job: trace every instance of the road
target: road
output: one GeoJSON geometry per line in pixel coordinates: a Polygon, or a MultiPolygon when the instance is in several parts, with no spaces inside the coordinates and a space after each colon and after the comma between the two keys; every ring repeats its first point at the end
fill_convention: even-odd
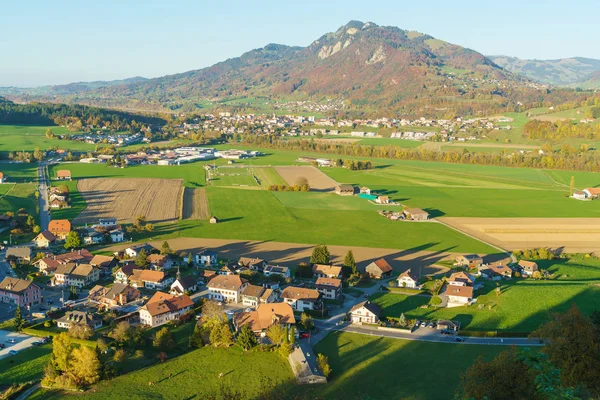
{"type": "Polygon", "coordinates": [[[48,177],[46,173],[46,162],[40,162],[38,166],[39,187],[38,187],[40,196],[39,197],[40,221],[40,226],[42,231],[47,230],[50,219],[49,208],[48,192],[49,182],[48,177]]]}

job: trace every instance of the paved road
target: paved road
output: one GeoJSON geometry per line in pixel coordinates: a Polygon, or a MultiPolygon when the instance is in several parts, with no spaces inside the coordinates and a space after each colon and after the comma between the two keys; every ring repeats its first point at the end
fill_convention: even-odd
{"type": "Polygon", "coordinates": [[[46,163],[40,162],[38,166],[39,187],[38,187],[40,195],[39,198],[40,220],[40,226],[42,231],[47,230],[50,219],[49,209],[48,190],[49,185],[48,181],[48,177],[46,173],[46,163]]]}
{"type": "Polygon", "coordinates": [[[32,343],[39,340],[40,338],[20,333],[0,330],[0,343],[4,343],[6,347],[4,349],[0,349],[0,359],[7,357],[10,357],[9,352],[10,350],[21,351],[29,348],[33,346],[32,343]],[[16,340],[16,343],[10,343],[7,341],[12,339],[16,340]]]}

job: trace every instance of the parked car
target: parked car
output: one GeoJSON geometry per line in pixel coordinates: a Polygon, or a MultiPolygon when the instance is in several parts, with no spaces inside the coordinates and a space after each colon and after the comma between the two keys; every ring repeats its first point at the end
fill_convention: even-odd
{"type": "Polygon", "coordinates": [[[454,340],[454,342],[464,342],[464,339],[461,337],[455,337],[454,340]]]}
{"type": "Polygon", "coordinates": [[[11,339],[7,340],[8,343],[12,343],[13,344],[17,343],[17,340],[15,339],[11,339]]]}
{"type": "Polygon", "coordinates": [[[427,326],[427,322],[423,321],[420,326],[422,328],[428,327],[427,326]]]}
{"type": "Polygon", "coordinates": [[[436,325],[432,322],[429,322],[427,325],[427,327],[432,328],[436,327],[434,326],[436,325]]]}
{"type": "Polygon", "coordinates": [[[10,355],[14,355],[18,354],[18,351],[14,350],[11,350],[7,353],[10,355]]]}
{"type": "Polygon", "coordinates": [[[303,332],[299,334],[299,338],[301,339],[305,339],[309,338],[309,333],[305,332],[303,332]]]}
{"type": "Polygon", "coordinates": [[[1,343],[0,344],[0,349],[4,349],[6,347],[5,344],[1,343]]]}
{"type": "Polygon", "coordinates": [[[43,342],[41,341],[36,341],[32,342],[32,345],[35,346],[39,346],[43,344],[43,342]]]}

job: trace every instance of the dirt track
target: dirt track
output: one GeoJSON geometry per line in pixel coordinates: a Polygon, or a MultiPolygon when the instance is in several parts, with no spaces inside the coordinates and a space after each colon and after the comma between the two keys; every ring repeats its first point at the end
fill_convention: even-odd
{"type": "Polygon", "coordinates": [[[182,187],[182,180],[154,179],[110,178],[112,179],[82,179],[78,181],[78,190],[87,203],[86,209],[75,218],[74,223],[78,225],[97,222],[99,218],[115,217],[120,222],[131,222],[138,215],[144,215],[148,222],[159,222],[176,220],[179,216],[179,204],[182,187]]]}
{"type": "Polygon", "coordinates": [[[297,184],[299,178],[306,178],[312,191],[325,192],[334,192],[337,184],[335,181],[313,166],[279,166],[275,168],[281,177],[286,181],[288,185],[292,186],[297,184]]]}
{"type": "MultiPolygon", "coordinates": [[[[211,249],[218,252],[220,258],[236,260],[241,256],[262,258],[271,263],[287,266],[294,266],[302,262],[308,262],[314,246],[310,244],[304,244],[276,242],[247,241],[215,239],[179,238],[167,240],[173,250],[196,252],[206,248],[211,249]]],[[[433,252],[361,247],[331,246],[327,246],[331,254],[331,260],[337,265],[341,265],[348,250],[352,250],[359,270],[363,270],[369,263],[382,257],[386,259],[394,269],[395,273],[399,273],[410,268],[421,271],[422,275],[445,272],[448,268],[433,264],[445,259],[454,259],[457,254],[445,252],[433,252]]],[[[496,261],[507,258],[504,255],[486,256],[486,261],[496,261]]],[[[119,245],[110,247],[111,251],[121,250],[129,245],[119,245]]],[[[161,247],[162,241],[149,242],[155,246],[161,247]]]]}
{"type": "Polygon", "coordinates": [[[206,188],[200,188],[192,189],[190,188],[184,188],[183,207],[183,218],[186,219],[203,219],[202,220],[210,218],[209,206],[206,194],[206,188]]]}
{"type": "Polygon", "coordinates": [[[444,217],[439,219],[459,230],[508,250],[514,250],[547,247],[573,253],[584,253],[600,251],[600,218],[464,218],[444,217]]]}

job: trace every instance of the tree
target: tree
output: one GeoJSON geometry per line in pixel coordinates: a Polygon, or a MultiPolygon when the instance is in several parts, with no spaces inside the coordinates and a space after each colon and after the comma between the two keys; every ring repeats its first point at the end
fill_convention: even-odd
{"type": "Polygon", "coordinates": [[[200,326],[196,322],[194,325],[194,329],[192,334],[190,337],[190,347],[196,348],[200,348],[204,346],[204,341],[202,335],[202,330],[200,326]]]}
{"type": "Polygon", "coordinates": [[[115,327],[111,333],[111,337],[119,343],[123,345],[130,341],[132,337],[131,332],[131,327],[129,322],[125,321],[120,321],[115,327]]]}
{"type": "Polygon", "coordinates": [[[290,344],[293,346],[295,344],[296,338],[296,329],[294,325],[293,324],[290,330],[290,344]]]}
{"type": "Polygon", "coordinates": [[[93,331],[89,325],[84,323],[73,323],[68,330],[68,334],[73,338],[80,339],[89,339],[93,335],[93,331]]]}
{"type": "Polygon", "coordinates": [[[545,340],[546,344],[542,350],[548,356],[551,363],[560,369],[562,382],[566,385],[576,387],[583,384],[596,396],[600,395],[600,348],[600,335],[590,318],[581,313],[577,306],[574,304],[566,313],[558,313],[553,315],[550,321],[531,334],[534,337],[538,337],[545,340]]]}
{"type": "Polygon", "coordinates": [[[272,343],[276,345],[280,345],[284,341],[285,331],[283,327],[279,324],[272,324],[267,330],[266,334],[272,343]]]}
{"type": "Polygon", "coordinates": [[[70,363],[71,355],[73,349],[73,345],[71,339],[66,332],[63,332],[58,335],[54,336],[52,343],[53,353],[52,359],[58,371],[63,372],[68,371],[70,363]]]}
{"type": "Polygon", "coordinates": [[[164,241],[161,248],[160,254],[165,255],[171,255],[173,252],[170,247],[168,242],[166,241],[164,241]]]}
{"type": "Polygon", "coordinates": [[[332,371],[330,366],[328,362],[328,357],[324,356],[323,354],[319,353],[317,356],[317,364],[319,368],[322,373],[326,378],[329,377],[332,371]]]}
{"type": "Polygon", "coordinates": [[[201,322],[204,327],[212,331],[213,327],[221,324],[227,322],[227,317],[223,310],[223,307],[215,301],[211,300],[206,300],[203,304],[202,309],[202,313],[201,322]]]}
{"type": "Polygon", "coordinates": [[[532,277],[534,279],[541,279],[542,276],[540,271],[538,270],[537,270],[533,272],[532,277]]]}
{"type": "Polygon", "coordinates": [[[310,258],[310,263],[313,264],[329,264],[330,262],[330,253],[326,245],[317,245],[313,250],[312,254],[310,258]]]}
{"type": "Polygon", "coordinates": [[[114,354],[113,356],[113,360],[117,363],[122,363],[126,361],[127,357],[127,355],[124,349],[117,349],[114,354]]]}
{"type": "Polygon", "coordinates": [[[215,347],[223,346],[227,347],[233,344],[233,335],[227,323],[220,323],[222,324],[215,325],[212,329],[210,333],[210,340],[211,344],[215,347]]]}
{"type": "Polygon", "coordinates": [[[406,326],[407,324],[406,318],[404,314],[405,313],[401,313],[400,317],[398,322],[400,326],[406,326]]]}
{"type": "Polygon", "coordinates": [[[575,187],[575,177],[573,176],[571,176],[570,185],[570,196],[573,196],[574,191],[575,187]]]}
{"type": "Polygon", "coordinates": [[[305,329],[310,331],[311,330],[314,328],[314,325],[312,317],[308,314],[307,313],[303,313],[301,317],[301,321],[300,322],[302,326],[304,326],[305,329]]]}
{"type": "Polygon", "coordinates": [[[478,357],[473,365],[462,375],[458,393],[460,399],[486,399],[490,400],[517,399],[527,400],[536,398],[534,380],[535,376],[529,369],[529,368],[520,358],[515,347],[508,350],[504,351],[499,354],[491,361],[484,361],[482,357],[478,357]]]}
{"type": "Polygon", "coordinates": [[[144,229],[148,232],[153,232],[154,230],[154,225],[150,223],[147,223],[144,227],[144,229]]]}
{"type": "Polygon", "coordinates": [[[18,304],[14,315],[14,323],[17,330],[17,331],[21,331],[23,328],[25,324],[25,320],[22,315],[21,307],[18,304]]]}
{"type": "Polygon", "coordinates": [[[66,238],[64,246],[65,249],[75,249],[81,247],[81,241],[79,235],[76,231],[73,231],[69,232],[66,238]]]}
{"type": "Polygon", "coordinates": [[[135,260],[135,264],[140,267],[145,267],[150,264],[149,263],[146,251],[145,249],[141,249],[137,256],[135,260]]]}
{"type": "Polygon", "coordinates": [[[157,348],[160,351],[165,351],[173,349],[176,345],[175,339],[173,333],[167,327],[163,327],[157,332],[153,341],[153,346],[157,348]]]}
{"type": "Polygon", "coordinates": [[[344,260],[344,264],[343,265],[351,270],[351,274],[353,274],[357,272],[355,258],[354,258],[352,250],[349,250],[346,255],[344,260]]]}
{"type": "Polygon", "coordinates": [[[80,384],[89,385],[97,382],[100,380],[101,364],[95,351],[87,346],[80,346],[80,347],[73,349],[70,364],[72,374],[76,376],[80,384]]]}
{"type": "Polygon", "coordinates": [[[237,338],[237,344],[245,351],[249,350],[257,344],[256,337],[250,328],[248,323],[241,328],[237,338]]]}

